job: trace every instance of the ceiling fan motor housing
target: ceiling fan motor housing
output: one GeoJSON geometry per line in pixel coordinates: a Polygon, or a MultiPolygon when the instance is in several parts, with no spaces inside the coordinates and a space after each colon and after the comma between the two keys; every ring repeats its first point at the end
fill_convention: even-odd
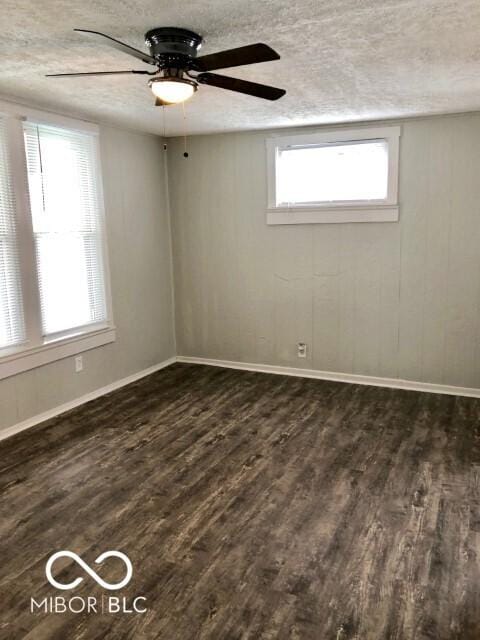
{"type": "Polygon", "coordinates": [[[160,63],[169,63],[195,58],[201,46],[203,38],[194,32],[186,29],[171,27],[160,27],[148,31],[145,35],[145,41],[153,57],[160,63]]]}

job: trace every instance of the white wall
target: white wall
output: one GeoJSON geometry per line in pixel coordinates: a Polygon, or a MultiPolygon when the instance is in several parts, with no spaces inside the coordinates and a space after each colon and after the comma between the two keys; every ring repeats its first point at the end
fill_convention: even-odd
{"type": "MultiPolygon", "coordinates": [[[[173,232],[178,353],[183,355],[310,368],[480,388],[480,114],[404,121],[401,126],[400,223],[290,226],[267,227],[265,223],[266,184],[264,139],[268,132],[199,136],[189,139],[190,158],[183,158],[183,140],[170,141],[168,154],[173,232]],[[310,355],[306,360],[296,358],[296,342],[307,341],[310,355]]],[[[60,405],[175,355],[168,210],[164,180],[164,155],[161,138],[101,126],[102,159],[113,300],[117,342],[85,353],[83,373],[75,374],[72,357],[0,381],[0,428],[5,428],[60,405]]]]}
{"type": "Polygon", "coordinates": [[[265,223],[266,189],[265,140],[266,132],[198,136],[189,139],[189,159],[182,157],[182,139],[171,141],[168,154],[173,232],[177,343],[181,355],[284,365],[480,388],[480,114],[409,120],[402,123],[400,178],[400,223],[329,224],[267,227],[265,223]],[[305,361],[296,357],[296,342],[307,341],[310,355],[305,361]]]}
{"type": "Polygon", "coordinates": [[[101,127],[100,137],[114,317],[117,333],[117,342],[84,353],[84,371],[75,374],[72,357],[0,381],[0,428],[4,428],[46,411],[129,375],[159,363],[175,354],[172,297],[171,254],[166,185],[164,181],[164,154],[162,140],[158,137],[128,132],[113,128],[101,127]]]}

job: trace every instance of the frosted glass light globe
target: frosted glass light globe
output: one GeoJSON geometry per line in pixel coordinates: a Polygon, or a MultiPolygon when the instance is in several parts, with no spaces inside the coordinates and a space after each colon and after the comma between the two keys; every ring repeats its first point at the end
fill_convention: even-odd
{"type": "Polygon", "coordinates": [[[183,102],[192,97],[196,89],[196,85],[190,81],[181,79],[163,78],[155,78],[150,81],[150,86],[154,95],[162,101],[169,104],[174,104],[183,102]]]}

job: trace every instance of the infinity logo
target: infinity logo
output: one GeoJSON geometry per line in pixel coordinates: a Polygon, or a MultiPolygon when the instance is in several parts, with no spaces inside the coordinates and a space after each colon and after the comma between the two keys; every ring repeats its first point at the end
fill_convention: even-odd
{"type": "Polygon", "coordinates": [[[45,570],[46,576],[51,585],[58,589],[65,590],[74,589],[83,581],[83,577],[78,577],[70,583],[64,584],[57,581],[52,575],[52,566],[58,558],[67,557],[72,559],[83,568],[83,570],[95,580],[102,587],[109,590],[117,590],[127,585],[131,578],[133,572],[131,563],[128,557],[124,554],[118,551],[112,550],[104,552],[95,559],[95,564],[101,564],[106,558],[113,557],[120,558],[124,563],[127,569],[126,575],[121,582],[111,584],[105,581],[76,554],[68,550],[63,550],[55,553],[48,559],[45,570]]]}

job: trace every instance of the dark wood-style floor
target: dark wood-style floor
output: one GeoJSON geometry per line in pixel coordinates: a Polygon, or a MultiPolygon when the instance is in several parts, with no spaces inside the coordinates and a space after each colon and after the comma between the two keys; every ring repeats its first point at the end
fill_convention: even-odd
{"type": "MultiPolygon", "coordinates": [[[[480,640],[480,400],[386,389],[189,365],[178,364],[1,443],[0,580],[0,639],[5,640],[99,640],[281,639],[298,640],[391,639],[480,640]],[[147,597],[147,614],[99,615],[30,613],[30,599],[59,595],[45,579],[45,562],[52,552],[71,549],[92,567],[97,556],[110,548],[125,552],[133,563],[133,578],[121,595],[147,597]]],[[[85,576],[75,595],[102,594],[102,589],[73,562],[62,570],[63,580],[85,576]]],[[[116,576],[115,559],[97,571],[108,579],[116,576]]]]}

